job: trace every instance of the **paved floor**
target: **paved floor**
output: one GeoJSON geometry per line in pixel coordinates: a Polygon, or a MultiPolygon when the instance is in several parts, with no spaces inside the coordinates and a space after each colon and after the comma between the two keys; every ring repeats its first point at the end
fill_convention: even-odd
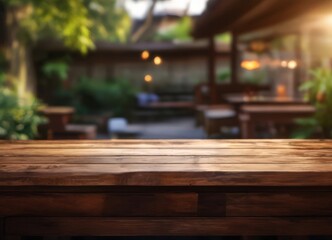
{"type": "Polygon", "coordinates": [[[193,118],[178,118],[176,119],[172,119],[159,122],[151,123],[134,124],[141,129],[141,133],[137,138],[144,139],[205,139],[205,134],[202,128],[197,128],[193,118]]]}

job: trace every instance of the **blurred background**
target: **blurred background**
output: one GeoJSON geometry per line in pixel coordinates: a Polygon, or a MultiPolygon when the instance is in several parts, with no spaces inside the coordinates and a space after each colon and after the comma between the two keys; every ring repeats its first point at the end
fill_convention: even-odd
{"type": "Polygon", "coordinates": [[[54,0],[50,1],[28,0],[0,0],[0,139],[24,140],[29,139],[110,139],[118,138],[143,139],[184,139],[291,138],[331,138],[332,120],[332,2],[328,0],[306,0],[298,1],[276,0],[181,0],[54,0]]]}

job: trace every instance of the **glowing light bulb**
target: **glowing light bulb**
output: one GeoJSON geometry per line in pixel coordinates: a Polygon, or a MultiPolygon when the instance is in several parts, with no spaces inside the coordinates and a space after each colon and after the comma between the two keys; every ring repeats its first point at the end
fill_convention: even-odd
{"type": "Polygon", "coordinates": [[[297,66],[297,62],[294,60],[292,60],[288,62],[288,68],[291,69],[295,69],[297,66]]]}
{"type": "Polygon", "coordinates": [[[141,53],[141,57],[143,60],[147,60],[148,59],[150,55],[149,51],[145,50],[141,53]]]}
{"type": "Polygon", "coordinates": [[[261,65],[259,61],[255,60],[245,60],[241,62],[241,67],[249,71],[255,70],[259,68],[260,68],[261,65]]]}
{"type": "Polygon", "coordinates": [[[161,57],[157,56],[154,58],[154,63],[155,65],[159,65],[162,64],[162,61],[161,57]]]}
{"type": "Polygon", "coordinates": [[[283,60],[283,62],[282,60],[280,64],[281,66],[282,67],[286,68],[288,65],[287,61],[283,60]]]}
{"type": "Polygon", "coordinates": [[[151,75],[149,74],[148,74],[144,76],[144,81],[150,83],[148,82],[152,82],[153,79],[151,75]]]}

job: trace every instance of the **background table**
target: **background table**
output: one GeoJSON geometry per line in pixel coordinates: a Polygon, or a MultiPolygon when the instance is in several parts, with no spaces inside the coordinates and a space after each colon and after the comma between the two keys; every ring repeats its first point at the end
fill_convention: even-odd
{"type": "Polygon", "coordinates": [[[292,97],[287,97],[267,96],[263,96],[259,95],[255,96],[249,96],[238,94],[230,94],[225,96],[225,101],[234,106],[237,111],[239,111],[242,106],[245,105],[251,104],[252,105],[274,105],[272,104],[281,105],[292,105],[296,104],[298,105],[303,104],[307,104],[309,103],[302,98],[292,97]]]}
{"type": "Polygon", "coordinates": [[[242,107],[240,111],[241,113],[240,117],[241,133],[243,139],[252,138],[256,138],[255,130],[256,126],[261,123],[268,123],[290,125],[294,125],[296,119],[303,118],[312,117],[315,112],[315,107],[310,105],[296,105],[291,105],[246,105],[242,107]]]}
{"type": "Polygon", "coordinates": [[[117,141],[42,141],[0,142],[0,204],[1,238],[11,236],[92,236],[198,236],[237,235],[332,235],[332,141],[279,140],[231,141],[204,140],[152,141],[119,140],[117,141]]]}

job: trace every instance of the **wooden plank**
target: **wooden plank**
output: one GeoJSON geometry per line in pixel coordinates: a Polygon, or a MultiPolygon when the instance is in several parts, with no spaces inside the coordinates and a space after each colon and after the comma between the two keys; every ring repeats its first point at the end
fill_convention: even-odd
{"type": "Polygon", "coordinates": [[[36,235],[51,236],[151,236],[209,236],[232,235],[254,235],[258,236],[267,235],[331,235],[332,231],[331,224],[332,218],[306,218],[295,217],[289,218],[237,217],[231,218],[9,218],[6,222],[6,235],[15,235],[32,236],[36,235]]]}
{"type": "Polygon", "coordinates": [[[267,149],[262,148],[242,149],[211,149],[213,148],[206,149],[202,148],[190,149],[159,149],[157,148],[141,149],[132,148],[128,149],[109,149],[107,148],[103,149],[87,148],[85,149],[81,149],[76,151],[72,149],[24,149],[17,151],[3,149],[0,153],[0,159],[6,159],[10,157],[40,157],[44,156],[49,158],[53,157],[87,157],[118,156],[187,156],[229,156],[227,157],[236,156],[254,157],[265,156],[283,157],[285,158],[293,156],[322,157],[320,156],[332,157],[332,151],[329,149],[322,149],[314,151],[310,151],[302,149],[267,149]]]}
{"type": "Polygon", "coordinates": [[[27,164],[13,165],[0,165],[0,186],[331,186],[332,180],[332,164],[327,164],[232,164],[123,164],[76,164],[55,165],[27,164]]]}
{"type": "Polygon", "coordinates": [[[157,148],[178,148],[182,149],[203,148],[223,149],[224,148],[262,148],[268,149],[273,148],[273,149],[284,148],[295,148],[320,149],[325,148],[332,149],[332,140],[297,140],[293,139],[283,140],[273,139],[275,140],[143,140],[96,140],[92,141],[86,140],[74,141],[76,140],[67,141],[69,140],[63,141],[58,140],[56,141],[49,141],[45,140],[41,141],[0,141],[0,149],[8,149],[17,150],[34,148],[41,149],[70,149],[93,148],[101,149],[108,148],[157,148]]]}
{"type": "Polygon", "coordinates": [[[0,240],[5,240],[5,231],[4,226],[5,222],[3,217],[0,216],[0,240]]]}
{"type": "Polygon", "coordinates": [[[5,216],[53,216],[90,217],[103,217],[120,216],[124,217],[133,216],[143,216],[147,217],[158,216],[193,216],[197,214],[197,202],[198,197],[196,193],[105,193],[13,193],[9,194],[3,193],[0,198],[0,215],[5,216]]]}
{"type": "Polygon", "coordinates": [[[209,216],[216,216],[220,217],[222,216],[226,216],[226,194],[224,193],[220,193],[216,192],[218,193],[199,193],[198,210],[198,216],[204,217],[209,216]]]}
{"type": "Polygon", "coordinates": [[[31,163],[36,164],[291,164],[332,164],[332,158],[324,155],[317,157],[303,156],[299,155],[297,156],[288,156],[284,158],[280,157],[262,156],[249,157],[241,156],[168,156],[120,156],[88,157],[90,156],[82,157],[78,157],[54,156],[50,157],[42,156],[37,157],[33,156],[27,157],[13,157],[1,158],[1,164],[27,164],[31,163]]]}
{"type": "Polygon", "coordinates": [[[332,216],[332,192],[288,192],[286,193],[230,193],[226,194],[226,200],[227,204],[226,215],[234,217],[237,216],[309,216],[332,216]]]}
{"type": "Polygon", "coordinates": [[[142,173],[146,174],[151,173],[180,173],[184,172],[191,173],[210,173],[219,174],[236,172],[241,173],[258,173],[262,172],[269,173],[303,173],[307,172],[318,173],[328,173],[332,171],[332,164],[321,164],[317,163],[309,164],[274,164],[273,162],[270,164],[0,164],[1,180],[4,175],[25,175],[28,177],[29,173],[33,177],[38,175],[49,174],[51,178],[54,175],[59,175],[69,176],[77,174],[82,175],[86,174],[90,175],[97,174],[109,174],[142,173]]]}

